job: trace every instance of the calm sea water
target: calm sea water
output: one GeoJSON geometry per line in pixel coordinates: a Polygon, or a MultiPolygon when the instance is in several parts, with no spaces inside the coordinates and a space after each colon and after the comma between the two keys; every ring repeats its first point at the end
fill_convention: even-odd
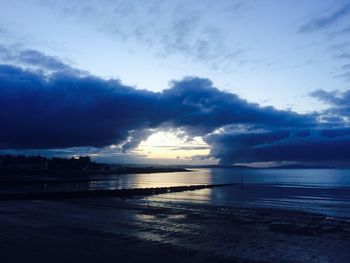
{"type": "Polygon", "coordinates": [[[216,169],[197,169],[191,172],[144,174],[114,175],[88,177],[82,181],[77,180],[73,181],[66,180],[49,183],[38,182],[17,184],[0,184],[0,192],[20,192],[84,190],[135,188],[203,184],[237,183],[233,186],[159,195],[143,198],[147,201],[168,202],[198,202],[218,205],[235,206],[245,206],[283,208],[323,213],[332,216],[338,216],[350,218],[350,169],[230,169],[216,169]]]}
{"type": "Polygon", "coordinates": [[[216,188],[153,196],[145,198],[150,201],[173,202],[200,202],[218,205],[271,208],[292,209],[301,211],[321,213],[330,216],[350,218],[350,169],[246,169],[242,170],[224,169],[211,169],[196,172],[208,183],[226,183],[233,182],[237,185],[230,187],[216,188]]]}

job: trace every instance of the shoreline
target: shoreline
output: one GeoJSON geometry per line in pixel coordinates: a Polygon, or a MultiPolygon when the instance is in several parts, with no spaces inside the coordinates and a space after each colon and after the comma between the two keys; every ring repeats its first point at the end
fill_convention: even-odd
{"type": "Polygon", "coordinates": [[[14,183],[19,182],[29,182],[31,177],[47,179],[51,176],[52,180],[59,179],[66,179],[67,177],[74,176],[82,177],[83,178],[90,175],[102,175],[107,176],[112,175],[135,174],[163,173],[187,172],[191,172],[192,170],[184,168],[164,167],[127,167],[122,169],[112,170],[66,170],[62,169],[52,170],[0,170],[0,182],[14,183]]]}

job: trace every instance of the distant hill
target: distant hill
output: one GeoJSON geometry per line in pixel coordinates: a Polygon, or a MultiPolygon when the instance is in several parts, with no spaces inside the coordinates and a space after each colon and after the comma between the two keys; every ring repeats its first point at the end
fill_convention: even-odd
{"type": "Polygon", "coordinates": [[[336,167],[327,166],[321,165],[312,165],[294,164],[291,164],[287,165],[282,165],[270,167],[253,167],[242,165],[184,165],[180,167],[193,168],[216,168],[235,169],[336,169],[336,167]]]}
{"type": "Polygon", "coordinates": [[[290,165],[284,165],[272,167],[270,168],[275,169],[336,169],[336,167],[327,166],[321,165],[308,165],[296,164],[292,164],[290,165]]]}
{"type": "Polygon", "coordinates": [[[255,169],[253,168],[248,166],[240,165],[183,165],[180,167],[193,168],[218,168],[235,169],[255,169]]]}

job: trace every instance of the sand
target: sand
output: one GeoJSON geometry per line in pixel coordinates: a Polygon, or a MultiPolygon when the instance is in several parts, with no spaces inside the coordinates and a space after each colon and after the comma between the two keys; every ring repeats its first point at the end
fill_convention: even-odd
{"type": "Polygon", "coordinates": [[[350,262],[350,220],[328,217],[320,215],[283,210],[223,207],[200,204],[193,204],[150,201],[140,198],[123,199],[119,198],[87,198],[83,199],[46,201],[0,201],[0,263],[13,262],[149,262],[350,262]]]}

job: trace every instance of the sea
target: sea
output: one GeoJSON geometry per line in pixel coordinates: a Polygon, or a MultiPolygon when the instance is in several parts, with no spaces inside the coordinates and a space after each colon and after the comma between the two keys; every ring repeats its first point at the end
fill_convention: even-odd
{"type": "Polygon", "coordinates": [[[218,206],[271,208],[286,209],[309,212],[320,213],[332,217],[350,218],[350,169],[256,169],[244,168],[240,169],[220,168],[212,168],[210,169],[193,169],[188,172],[109,175],[90,175],[85,178],[53,179],[48,178],[44,180],[35,179],[21,182],[0,183],[0,193],[46,192],[53,191],[73,191],[111,189],[118,189],[193,185],[234,183],[230,186],[155,195],[141,198],[148,202],[199,203],[218,206]]]}

